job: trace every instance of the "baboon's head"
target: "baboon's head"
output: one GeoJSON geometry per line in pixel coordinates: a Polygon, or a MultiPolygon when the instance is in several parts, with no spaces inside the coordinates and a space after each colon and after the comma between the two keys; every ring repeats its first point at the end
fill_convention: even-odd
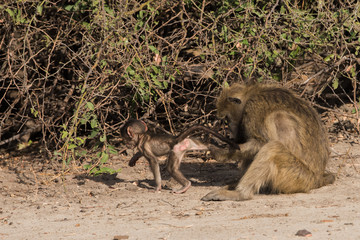
{"type": "Polygon", "coordinates": [[[127,144],[132,145],[137,143],[139,139],[140,135],[142,135],[147,132],[148,129],[146,123],[141,120],[140,120],[131,119],[127,121],[121,129],[120,131],[123,139],[127,144]]]}
{"type": "Polygon", "coordinates": [[[222,119],[225,118],[229,118],[230,121],[236,121],[238,120],[244,96],[244,92],[246,87],[245,85],[238,84],[234,84],[231,86],[223,89],[223,90],[217,100],[217,116],[222,119]]]}

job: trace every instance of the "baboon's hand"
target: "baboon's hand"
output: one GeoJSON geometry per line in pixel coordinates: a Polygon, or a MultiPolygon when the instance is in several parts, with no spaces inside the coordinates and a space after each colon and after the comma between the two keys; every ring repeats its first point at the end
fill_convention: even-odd
{"type": "Polygon", "coordinates": [[[131,168],[132,167],[136,165],[136,163],[139,159],[139,158],[143,156],[141,152],[137,152],[130,160],[128,164],[131,168]]]}
{"type": "Polygon", "coordinates": [[[226,162],[230,160],[231,160],[229,154],[230,156],[230,150],[226,148],[219,148],[214,146],[210,146],[209,148],[211,155],[216,161],[221,162],[226,162]]]}
{"type": "Polygon", "coordinates": [[[136,159],[135,161],[132,159],[131,159],[128,164],[130,167],[134,167],[136,164],[136,159]]]}

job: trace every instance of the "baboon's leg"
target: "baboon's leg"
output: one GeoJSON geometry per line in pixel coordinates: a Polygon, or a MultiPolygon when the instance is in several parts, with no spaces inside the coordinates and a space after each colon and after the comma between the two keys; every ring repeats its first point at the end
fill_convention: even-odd
{"type": "Polygon", "coordinates": [[[254,194],[258,193],[261,187],[270,186],[273,191],[285,193],[306,192],[315,187],[316,183],[315,174],[306,167],[302,161],[296,158],[278,141],[273,141],[264,145],[256,155],[253,161],[244,175],[239,182],[234,191],[228,190],[224,188],[217,190],[211,192],[201,199],[206,201],[217,200],[235,200],[239,201],[244,200],[251,199],[254,194]]]}
{"type": "Polygon", "coordinates": [[[156,192],[161,191],[161,178],[160,167],[158,161],[156,157],[152,155],[150,156],[146,156],[146,157],[149,162],[152,173],[153,173],[156,185],[156,189],[155,190],[156,192]]]}
{"type": "Polygon", "coordinates": [[[190,187],[191,186],[191,182],[182,174],[180,170],[179,171],[181,161],[184,155],[182,152],[182,154],[177,152],[174,152],[173,149],[170,153],[168,161],[166,168],[170,175],[179,183],[183,186],[182,188],[175,190],[173,190],[173,193],[177,193],[178,194],[186,192],[190,187]]]}
{"type": "Polygon", "coordinates": [[[174,193],[183,193],[187,191],[191,185],[191,182],[187,179],[184,176],[181,172],[179,168],[180,168],[180,164],[186,152],[186,151],[193,150],[206,150],[209,148],[200,142],[194,139],[188,138],[186,138],[174,146],[172,150],[169,155],[169,157],[166,168],[167,170],[173,178],[183,186],[182,188],[177,190],[173,190],[174,193]]]}

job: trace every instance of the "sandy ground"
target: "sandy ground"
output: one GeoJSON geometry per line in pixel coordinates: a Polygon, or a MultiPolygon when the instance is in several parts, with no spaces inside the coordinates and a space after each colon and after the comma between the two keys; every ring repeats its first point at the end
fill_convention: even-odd
{"type": "MultiPolygon", "coordinates": [[[[111,160],[114,168],[122,167],[122,171],[115,176],[87,177],[83,175],[66,175],[62,182],[52,174],[47,175],[46,169],[39,171],[27,161],[15,168],[4,166],[0,167],[0,239],[144,239],[301,239],[305,238],[318,239],[360,239],[360,146],[347,143],[332,144],[333,152],[328,168],[338,176],[335,184],[316,189],[307,194],[303,193],[288,195],[256,195],[253,200],[241,202],[204,202],[199,199],[208,192],[222,186],[237,175],[235,164],[220,164],[213,161],[203,162],[200,158],[188,157],[182,165],[182,171],[194,184],[185,194],[173,195],[167,188],[160,193],[153,193],[152,175],[145,160],[141,159],[133,169],[127,166],[128,157],[121,155],[111,160]],[[309,233],[306,237],[296,235],[298,231],[306,229],[309,233]]],[[[168,186],[174,186],[174,182],[164,175],[164,183],[168,186]]]]}

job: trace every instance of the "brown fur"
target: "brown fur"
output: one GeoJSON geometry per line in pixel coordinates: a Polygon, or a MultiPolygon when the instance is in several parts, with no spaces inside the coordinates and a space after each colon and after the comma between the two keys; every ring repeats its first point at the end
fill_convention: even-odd
{"type": "Polygon", "coordinates": [[[211,192],[205,196],[202,200],[245,200],[250,199],[264,187],[275,193],[286,193],[307,192],[312,189],[334,182],[335,178],[332,174],[326,173],[325,169],[329,156],[329,147],[327,135],[315,110],[305,101],[294,95],[291,91],[275,86],[254,85],[250,86],[235,84],[228,88],[224,89],[220,95],[217,102],[218,116],[222,118],[227,117],[229,121],[229,125],[234,138],[239,144],[240,150],[225,150],[217,149],[212,152],[218,160],[226,160],[230,159],[239,161],[241,165],[241,171],[243,175],[239,181],[233,188],[229,187],[211,192]]]}

